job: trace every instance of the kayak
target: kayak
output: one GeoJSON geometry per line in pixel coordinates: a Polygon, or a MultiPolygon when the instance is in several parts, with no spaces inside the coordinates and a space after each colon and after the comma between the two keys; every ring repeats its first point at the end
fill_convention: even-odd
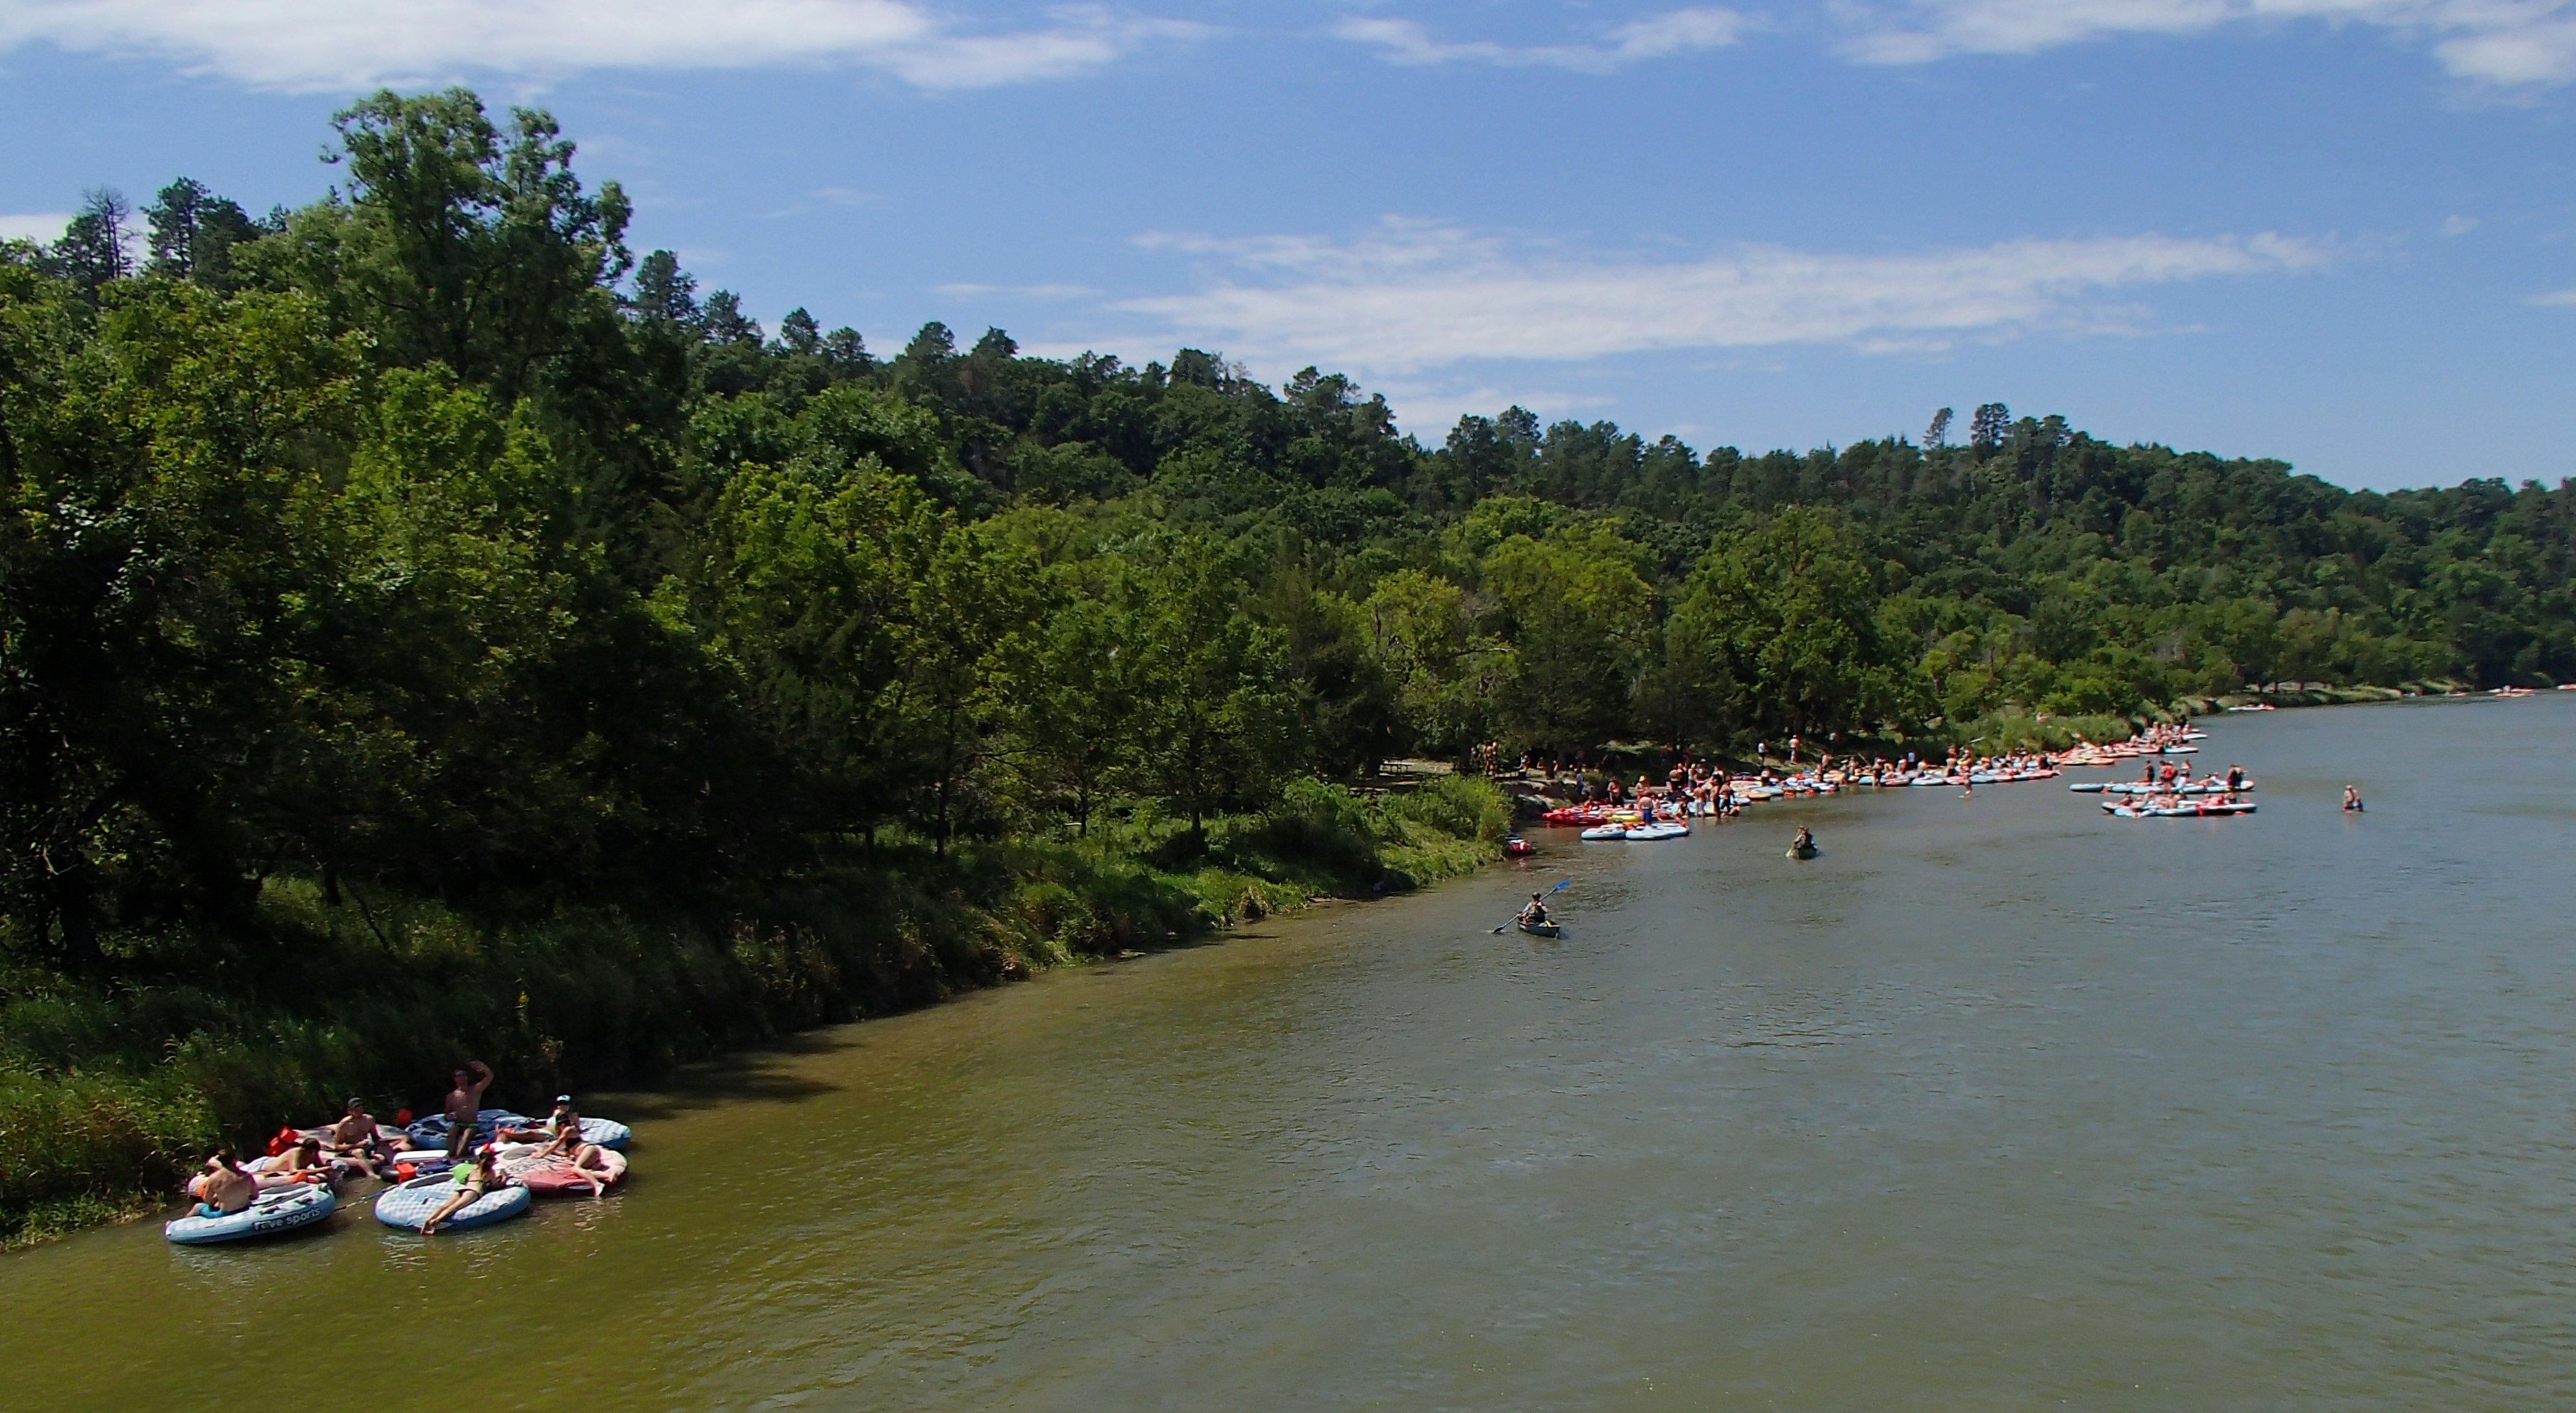
{"type": "Polygon", "coordinates": [[[1811,860],[1817,857],[1820,851],[1814,844],[1802,846],[1792,845],[1786,852],[1786,857],[1795,860],[1811,860]]]}
{"type": "MultiPolygon", "coordinates": [[[[504,1145],[496,1157],[496,1169],[511,1181],[539,1195],[587,1194],[591,1188],[570,1159],[560,1154],[540,1157],[543,1144],[504,1145]]],[[[601,1183],[614,1188],[628,1172],[628,1162],[622,1153],[603,1149],[603,1167],[596,1172],[601,1183]]]]}
{"type": "MultiPolygon", "coordinates": [[[[385,1225],[415,1231],[445,1203],[455,1188],[449,1176],[434,1176],[415,1179],[385,1190],[374,1203],[374,1215],[385,1225]]],[[[441,1223],[439,1232],[460,1231],[485,1226],[526,1214],[533,1198],[528,1188],[507,1183],[491,1190],[441,1223]]]]}
{"type": "Polygon", "coordinates": [[[1519,931],[1529,935],[1551,938],[1560,937],[1562,932],[1561,925],[1553,921],[1538,922],[1517,921],[1519,931]]]}
{"type": "Polygon", "coordinates": [[[264,1192],[240,1212],[210,1217],[192,1213],[165,1223],[165,1238],[171,1242],[184,1245],[209,1245],[274,1236],[307,1227],[327,1219],[336,1208],[336,1196],[328,1184],[312,1183],[264,1192]]]}

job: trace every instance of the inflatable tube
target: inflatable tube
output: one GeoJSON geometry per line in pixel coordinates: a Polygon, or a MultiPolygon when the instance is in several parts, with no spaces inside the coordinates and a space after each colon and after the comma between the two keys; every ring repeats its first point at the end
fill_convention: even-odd
{"type": "Polygon", "coordinates": [[[209,1217],[191,1214],[165,1223],[165,1238],[180,1245],[211,1245],[272,1236],[304,1228],[327,1219],[336,1208],[336,1195],[327,1184],[301,1184],[262,1193],[247,1207],[238,1213],[209,1217]]]}
{"type": "MultiPolygon", "coordinates": [[[[571,1160],[560,1155],[541,1157],[542,1144],[504,1145],[496,1161],[496,1168],[510,1181],[542,1196],[588,1194],[591,1186],[578,1173],[571,1160]]],[[[614,1188],[628,1172],[628,1162],[624,1155],[612,1150],[603,1150],[604,1167],[598,1171],[600,1182],[614,1188]]]]}
{"type": "Polygon", "coordinates": [[[1597,826],[1583,830],[1580,837],[1586,840],[1623,840],[1628,837],[1628,829],[1626,825],[1612,823],[1597,826]]]}
{"type": "MultiPolygon", "coordinates": [[[[1534,852],[1533,846],[1519,836],[1511,836],[1504,841],[1503,852],[1507,857],[1524,857],[1534,852]]],[[[588,1136],[587,1128],[589,1121],[585,1119],[585,1137],[588,1136]]]]}
{"type": "MultiPolygon", "coordinates": [[[[478,1112],[476,1122],[476,1142],[489,1142],[499,1127],[537,1128],[542,1126],[542,1121],[504,1109],[483,1109],[478,1112]]],[[[416,1148],[445,1150],[449,1135],[448,1122],[444,1115],[431,1115],[415,1122],[403,1131],[416,1148]]]]}
{"type": "Polygon", "coordinates": [[[2079,782],[2070,784],[2068,788],[2071,792],[2084,793],[2103,793],[2107,788],[2106,783],[2094,782],[2079,782]]]}
{"type": "MultiPolygon", "coordinates": [[[[433,1176],[414,1179],[382,1192],[373,1206],[377,1220],[395,1228],[418,1231],[423,1223],[444,1204],[455,1188],[449,1176],[433,1176]]],[[[529,1189],[504,1183],[440,1223],[439,1232],[470,1230],[526,1214],[532,1201],[529,1189]]]]}
{"type": "Polygon", "coordinates": [[[592,1142],[614,1153],[635,1140],[636,1132],[615,1119],[592,1119],[588,1116],[582,1116],[582,1142],[592,1142]]]}

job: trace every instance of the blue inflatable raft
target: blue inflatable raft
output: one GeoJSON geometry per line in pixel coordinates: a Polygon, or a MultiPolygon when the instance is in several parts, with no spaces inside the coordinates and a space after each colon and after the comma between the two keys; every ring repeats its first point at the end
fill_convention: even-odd
{"type": "Polygon", "coordinates": [[[181,1245],[210,1245],[273,1236],[307,1227],[327,1219],[336,1208],[336,1196],[328,1184],[312,1183],[261,1193],[249,1206],[237,1213],[210,1217],[191,1214],[165,1223],[165,1238],[181,1245]]]}
{"type": "MultiPolygon", "coordinates": [[[[374,1213],[379,1221],[391,1227],[415,1231],[456,1191],[450,1176],[420,1177],[388,1189],[375,1200],[374,1213]]],[[[479,1200],[452,1214],[439,1225],[439,1232],[462,1231],[489,1225],[526,1214],[531,1204],[531,1193],[524,1187],[506,1185],[488,1190],[479,1200]]]]}

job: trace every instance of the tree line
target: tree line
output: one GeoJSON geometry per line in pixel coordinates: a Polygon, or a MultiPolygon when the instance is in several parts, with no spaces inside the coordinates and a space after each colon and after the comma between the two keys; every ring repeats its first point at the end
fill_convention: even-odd
{"type": "Polygon", "coordinates": [[[630,252],[623,192],[583,181],[552,119],[454,92],[369,98],[337,116],[337,186],[320,201],[256,218],[195,181],[172,182],[140,214],[98,192],[59,241],[0,252],[0,905],[12,955],[81,973],[140,963],[177,937],[250,931],[263,886],[283,874],[315,879],[331,900],[397,891],[497,916],[569,902],[665,897],[884,847],[1092,831],[1105,817],[1162,819],[1203,841],[1210,818],[1275,801],[1289,780],[1364,778],[1393,756],[1460,756],[1480,742],[1568,755],[1621,742],[1728,752],[1797,732],[1904,740],[2009,710],[2116,714],[2273,680],[2547,682],[2576,679],[2576,493],[2529,482],[2350,493],[2277,463],[2117,445],[1988,403],[1954,446],[1945,409],[1923,435],[1753,456],[1513,410],[1461,419],[1435,447],[1401,433],[1385,399],[1313,368],[1274,388],[1216,354],[1183,348],[1166,363],[1024,357],[1000,329],[967,343],[934,322],[888,357],[798,308],[766,330],[728,290],[701,291],[669,251],[630,252]]]}

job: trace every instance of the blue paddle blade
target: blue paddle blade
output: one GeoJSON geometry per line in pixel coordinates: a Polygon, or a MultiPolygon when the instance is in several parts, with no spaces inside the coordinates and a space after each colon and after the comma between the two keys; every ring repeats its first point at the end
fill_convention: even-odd
{"type": "Polygon", "coordinates": [[[1551,893],[1561,890],[1566,887],[1571,886],[1573,879],[1565,879],[1548,891],[1551,893]]]}

